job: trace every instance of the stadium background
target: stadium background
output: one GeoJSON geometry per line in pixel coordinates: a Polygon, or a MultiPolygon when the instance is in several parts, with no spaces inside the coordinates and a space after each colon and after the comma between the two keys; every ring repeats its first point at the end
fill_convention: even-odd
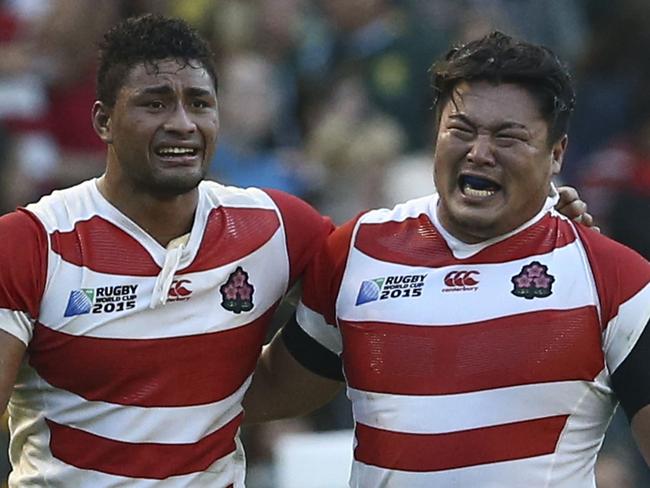
{"type": "MultiPolygon", "coordinates": [[[[551,47],[571,66],[578,88],[578,100],[563,177],[565,182],[578,186],[604,232],[650,256],[650,56],[650,2],[643,0],[331,0],[0,0],[0,212],[8,211],[52,190],[101,173],[105,149],[92,131],[88,115],[94,94],[95,43],[105,29],[123,16],[151,11],[183,17],[196,26],[212,42],[219,69],[222,130],[210,176],[224,183],[278,188],[302,196],[340,224],[363,208],[389,205],[399,200],[428,193],[431,188],[431,102],[427,67],[450,43],[472,38],[494,28],[551,47]]],[[[343,395],[332,404],[309,418],[246,429],[243,434],[250,464],[249,488],[275,488],[273,454],[279,438],[288,433],[350,428],[349,407],[343,395]]],[[[649,472],[639,457],[621,413],[614,420],[599,460],[599,488],[650,487],[649,472]]],[[[0,486],[8,470],[6,458],[0,462],[0,486]]],[[[6,427],[2,428],[1,452],[6,452],[6,427]]]]}

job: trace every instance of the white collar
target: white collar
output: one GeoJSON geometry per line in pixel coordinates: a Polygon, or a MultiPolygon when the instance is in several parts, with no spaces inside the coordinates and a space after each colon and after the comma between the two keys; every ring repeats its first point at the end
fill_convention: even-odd
{"type": "Polygon", "coordinates": [[[430,211],[433,223],[447,244],[455,258],[460,259],[466,259],[476,254],[486,248],[494,244],[504,240],[516,234],[540,221],[543,217],[553,209],[559,200],[559,194],[555,185],[551,182],[551,191],[544,204],[542,209],[533,217],[515,229],[505,234],[491,238],[482,242],[471,244],[465,242],[457,238],[448,232],[441,223],[438,217],[438,209],[439,195],[435,194],[432,199],[430,211]]]}

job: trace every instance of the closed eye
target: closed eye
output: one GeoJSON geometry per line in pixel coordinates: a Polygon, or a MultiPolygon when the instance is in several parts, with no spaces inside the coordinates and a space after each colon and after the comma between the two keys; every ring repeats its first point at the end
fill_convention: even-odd
{"type": "Polygon", "coordinates": [[[496,134],[496,139],[498,143],[503,144],[513,144],[519,142],[527,142],[528,138],[526,134],[521,132],[513,132],[507,131],[509,132],[500,132],[496,134]]]}
{"type": "Polygon", "coordinates": [[[448,129],[451,134],[462,139],[467,139],[472,138],[474,134],[473,130],[467,127],[454,125],[455,126],[449,126],[448,129]]]}

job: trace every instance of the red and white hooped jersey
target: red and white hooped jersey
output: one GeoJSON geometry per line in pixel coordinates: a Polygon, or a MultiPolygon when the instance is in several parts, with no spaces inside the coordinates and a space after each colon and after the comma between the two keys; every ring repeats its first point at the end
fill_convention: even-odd
{"type": "Polygon", "coordinates": [[[0,255],[0,328],[24,342],[28,347],[9,406],[11,439],[10,456],[13,468],[9,486],[88,487],[244,487],[245,457],[237,435],[243,415],[241,401],[250,381],[272,315],[283,295],[304,268],[331,229],[331,223],[299,199],[279,192],[225,187],[213,182],[201,182],[194,225],[184,246],[167,250],[101,196],[93,179],[74,187],[54,193],[25,208],[0,218],[3,251],[0,255]],[[152,299],[155,285],[164,282],[163,296],[152,299]],[[163,269],[169,274],[167,281],[158,279],[163,269]]]}
{"type": "Polygon", "coordinates": [[[603,437],[618,402],[610,378],[633,348],[650,318],[650,264],[635,252],[595,232],[580,227],[555,212],[550,201],[536,217],[508,235],[470,246],[450,236],[436,218],[437,196],[415,199],[392,208],[367,212],[331,234],[324,249],[308,269],[296,318],[302,330],[330,351],[341,355],[355,422],[354,459],[350,483],[353,488],[498,487],[594,488],[594,465],[603,437]]]}

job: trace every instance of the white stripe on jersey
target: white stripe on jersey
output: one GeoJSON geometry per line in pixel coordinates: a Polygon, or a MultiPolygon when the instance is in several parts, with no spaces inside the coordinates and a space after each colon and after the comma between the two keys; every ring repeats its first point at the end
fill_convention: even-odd
{"type": "Polygon", "coordinates": [[[577,246],[567,245],[548,254],[532,256],[503,263],[463,265],[459,261],[458,265],[434,268],[407,266],[378,260],[352,248],[336,304],[339,319],[353,321],[371,321],[392,322],[411,325],[431,325],[432,316],[436,325],[457,325],[499,318],[509,315],[549,310],[564,310],[597,305],[596,290],[583,284],[589,280],[583,268],[577,274],[571,264],[583,258],[577,246]],[[381,300],[359,305],[355,304],[363,281],[384,277],[404,275],[426,275],[421,297],[398,300],[381,300]],[[513,284],[510,279],[520,273],[523,267],[537,260],[544,264],[552,263],[547,273],[555,277],[552,294],[542,300],[530,301],[512,295],[513,284]],[[478,270],[478,284],[476,290],[460,291],[446,291],[445,276],[453,270],[478,270]],[[507,314],[503,311],[507,302],[507,314]]]}
{"type": "Polygon", "coordinates": [[[342,350],[342,340],[339,329],[331,325],[327,324],[323,316],[310,309],[300,300],[296,312],[296,320],[303,330],[320,344],[335,354],[340,355],[342,350]]]}
{"type": "Polygon", "coordinates": [[[414,218],[424,214],[429,215],[434,214],[438,199],[438,195],[434,194],[415,199],[399,204],[392,208],[383,208],[372,210],[362,216],[360,221],[364,223],[384,223],[388,221],[401,222],[410,218],[414,218]]]}
{"type": "MultiPolygon", "coordinates": [[[[237,450],[221,458],[215,462],[204,471],[190,474],[171,477],[160,480],[118,476],[91,470],[80,469],[62,462],[56,458],[46,449],[42,449],[42,456],[35,456],[29,459],[25,458],[25,465],[20,465],[20,470],[15,470],[10,473],[9,480],[9,486],[55,488],[100,487],[118,487],[159,488],[217,487],[228,486],[234,481],[234,488],[245,488],[244,480],[245,476],[242,464],[244,458],[243,449],[240,441],[236,438],[237,450]],[[43,479],[47,485],[42,485],[43,479]],[[29,461],[32,465],[26,465],[29,461]]],[[[32,439],[34,445],[47,445],[50,440],[45,422],[41,420],[43,426],[32,439]]]]}
{"type": "Polygon", "coordinates": [[[467,467],[435,472],[411,472],[385,469],[358,462],[353,463],[350,484],[350,488],[367,488],[371,487],[392,488],[470,488],[474,487],[489,488],[520,488],[524,487],[539,488],[596,488],[595,481],[592,476],[586,474],[578,478],[560,480],[554,478],[550,480],[550,475],[545,468],[553,463],[554,455],[545,455],[536,457],[512,461],[506,461],[494,464],[484,464],[477,466],[467,467]]]}
{"type": "MultiPolygon", "coordinates": [[[[124,442],[141,443],[162,443],[175,444],[194,443],[227,424],[242,411],[241,400],[251,381],[250,376],[239,389],[225,399],[207,404],[182,407],[145,407],[118,405],[100,401],[91,401],[74,394],[50,385],[31,368],[22,373],[32,376],[31,382],[47,389],[47,406],[40,413],[56,423],[73,427],[99,436],[124,442]]],[[[34,420],[26,411],[33,410],[33,399],[28,395],[16,395],[11,398],[9,409],[14,418],[22,418],[34,420]]]]}
{"type": "Polygon", "coordinates": [[[399,432],[419,434],[435,434],[479,428],[547,417],[574,413],[577,407],[576,403],[572,399],[583,398],[585,394],[594,389],[594,383],[582,381],[565,381],[559,382],[524,385],[449,395],[404,395],[366,392],[348,387],[348,394],[353,406],[354,417],[358,422],[373,427],[399,432]],[[484,405],[498,405],[499,408],[484,408],[484,405]]]}
{"type": "Polygon", "coordinates": [[[69,286],[64,280],[58,280],[55,286],[50,286],[48,290],[48,300],[42,302],[40,322],[55,330],[63,330],[67,334],[116,339],[153,339],[193,335],[237,328],[253,321],[265,313],[285,290],[289,279],[287,266],[280,269],[273,263],[278,256],[277,250],[284,246],[284,232],[277,231],[265,245],[240,260],[233,261],[224,266],[201,272],[176,275],[177,279],[191,279],[191,308],[182,305],[187,302],[168,302],[165,307],[148,311],[149,301],[157,277],[132,277],[99,273],[58,259],[59,276],[71,279],[69,286]],[[115,285],[139,285],[136,291],[137,299],[136,308],[116,313],[114,320],[106,320],[106,313],[95,314],[91,313],[64,318],[64,314],[71,292],[83,288],[95,288],[115,285]],[[222,298],[217,285],[226,283],[233,270],[243,262],[251,284],[255,287],[253,310],[244,314],[234,314],[220,306],[222,298]],[[168,327],[155,327],[155,316],[163,318],[168,327]],[[204,314],[188,313],[194,310],[203,310],[204,314]]]}
{"type": "Polygon", "coordinates": [[[17,311],[0,308],[0,322],[2,325],[2,329],[1,329],[17,338],[27,346],[33,335],[33,322],[25,312],[17,311]]]}
{"type": "Polygon", "coordinates": [[[638,293],[626,302],[620,305],[617,316],[613,317],[610,321],[605,332],[604,349],[606,354],[607,362],[610,368],[610,374],[616,370],[634,347],[650,318],[650,307],[647,306],[650,302],[650,284],[648,284],[638,293]],[[636,321],[636,317],[641,317],[641,324],[636,321]]]}

